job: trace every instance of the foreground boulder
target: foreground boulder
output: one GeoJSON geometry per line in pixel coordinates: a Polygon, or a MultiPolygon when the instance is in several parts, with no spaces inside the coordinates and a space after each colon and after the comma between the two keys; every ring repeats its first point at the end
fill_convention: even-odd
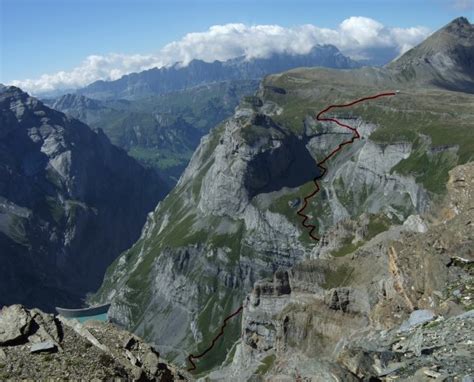
{"type": "Polygon", "coordinates": [[[24,380],[69,379],[90,381],[95,380],[108,380],[112,378],[129,381],[189,381],[188,376],[162,360],[156,350],[138,337],[111,324],[93,321],[82,324],[76,321],[58,318],[35,309],[29,310],[20,305],[5,306],[0,312],[0,380],[24,380]]]}
{"type": "Polygon", "coordinates": [[[9,308],[3,309],[0,318],[0,345],[7,345],[23,338],[29,333],[32,319],[26,310],[21,305],[14,305],[9,308]]]}

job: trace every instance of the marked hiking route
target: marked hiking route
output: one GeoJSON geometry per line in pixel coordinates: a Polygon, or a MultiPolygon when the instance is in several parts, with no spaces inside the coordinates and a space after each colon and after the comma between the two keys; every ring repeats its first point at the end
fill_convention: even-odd
{"type": "Polygon", "coordinates": [[[312,180],[316,188],[311,193],[304,197],[304,202],[301,208],[296,213],[303,218],[302,223],[303,227],[310,228],[309,235],[314,241],[319,241],[319,238],[312,233],[316,228],[316,226],[311,224],[305,223],[309,218],[304,212],[308,204],[308,200],[314,197],[320,190],[320,188],[317,181],[324,177],[328,169],[322,165],[341,150],[343,146],[353,143],[356,139],[360,139],[360,135],[356,128],[342,123],[334,118],[324,118],[320,116],[334,108],[338,108],[349,107],[361,102],[387,96],[393,96],[397,94],[394,92],[388,92],[386,93],[381,93],[371,96],[361,98],[346,104],[337,104],[331,105],[319,112],[316,116],[316,120],[319,121],[333,122],[340,126],[350,130],[354,133],[350,140],[342,142],[323,159],[315,164],[321,171],[320,175],[319,175],[312,180]]]}
{"type": "Polygon", "coordinates": [[[187,370],[189,371],[193,371],[197,368],[194,362],[193,363],[193,359],[197,359],[202,357],[206,355],[214,346],[216,342],[224,333],[224,329],[227,323],[227,321],[241,313],[242,309],[243,311],[243,306],[240,306],[236,311],[225,318],[219,332],[213,339],[211,344],[208,348],[198,355],[195,355],[191,354],[188,356],[188,360],[192,366],[187,370]]]}
{"type": "MultiPolygon", "coordinates": [[[[319,238],[312,233],[316,228],[316,226],[305,223],[309,219],[307,215],[303,213],[308,204],[308,200],[315,196],[320,190],[320,188],[317,182],[320,179],[326,174],[327,168],[322,165],[342,149],[343,146],[353,143],[355,139],[359,139],[360,135],[355,127],[344,124],[333,118],[323,118],[320,116],[333,108],[339,108],[348,107],[361,102],[387,96],[393,96],[397,94],[394,92],[386,92],[367,97],[361,98],[346,104],[339,104],[331,105],[318,113],[315,118],[318,121],[334,122],[340,126],[349,129],[354,133],[351,139],[340,144],[333,150],[322,160],[315,164],[322,170],[321,174],[313,179],[316,189],[305,197],[303,205],[297,212],[298,215],[303,217],[302,225],[306,228],[310,228],[309,234],[312,239],[319,241],[319,238]]],[[[194,360],[204,357],[214,346],[217,341],[224,333],[224,329],[228,321],[242,312],[244,306],[240,306],[237,310],[225,318],[218,334],[213,339],[209,347],[198,355],[189,354],[188,359],[191,366],[187,371],[194,371],[197,367],[193,360],[194,360]]]]}

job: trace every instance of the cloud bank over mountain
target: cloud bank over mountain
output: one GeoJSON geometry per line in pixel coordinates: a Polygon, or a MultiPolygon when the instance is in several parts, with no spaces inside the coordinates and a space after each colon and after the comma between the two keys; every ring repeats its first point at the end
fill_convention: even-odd
{"type": "Polygon", "coordinates": [[[44,74],[38,78],[12,81],[12,85],[18,86],[34,94],[81,87],[97,80],[115,80],[126,74],[156,67],[170,66],[179,61],[184,66],[194,59],[199,59],[209,62],[244,56],[248,59],[257,58],[265,58],[276,53],[306,54],[317,44],[333,44],[351,58],[381,64],[403,53],[430,35],[430,29],[420,26],[407,28],[389,27],[373,19],[365,17],[351,17],[346,19],[335,29],[323,28],[310,24],[291,27],[284,27],[276,25],[261,25],[229,24],[211,26],[207,31],[186,34],[183,38],[165,45],[159,52],[152,54],[138,54],[130,55],[113,53],[105,55],[91,55],[76,67],[69,71],[62,71],[51,74],[44,74]]]}

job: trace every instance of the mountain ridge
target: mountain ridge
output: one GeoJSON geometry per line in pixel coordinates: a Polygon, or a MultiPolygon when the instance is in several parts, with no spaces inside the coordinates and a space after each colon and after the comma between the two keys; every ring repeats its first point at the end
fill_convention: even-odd
{"type": "Polygon", "coordinates": [[[285,53],[273,54],[270,58],[245,60],[244,56],[223,61],[206,62],[198,59],[194,59],[184,67],[178,63],[169,67],[149,69],[138,73],[132,73],[114,81],[97,81],[75,92],[93,98],[103,99],[118,98],[132,99],[154,94],[161,94],[198,85],[226,80],[259,79],[267,74],[286,70],[292,67],[303,66],[326,66],[348,68],[361,66],[358,63],[345,56],[333,45],[316,46],[307,54],[294,55],[285,53]]]}

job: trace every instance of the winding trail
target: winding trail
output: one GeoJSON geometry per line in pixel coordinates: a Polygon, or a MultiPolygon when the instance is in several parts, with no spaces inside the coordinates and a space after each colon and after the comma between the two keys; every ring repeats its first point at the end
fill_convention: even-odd
{"type": "MultiPolygon", "coordinates": [[[[323,118],[320,116],[333,108],[349,107],[355,104],[368,100],[376,99],[376,98],[396,95],[395,92],[382,93],[372,96],[362,98],[346,104],[341,104],[331,105],[318,113],[315,120],[333,122],[341,126],[350,130],[354,133],[351,139],[340,144],[327,156],[321,161],[315,164],[322,170],[320,175],[313,179],[316,189],[305,197],[303,206],[297,211],[298,215],[303,217],[302,225],[306,228],[310,228],[309,236],[316,241],[320,239],[316,236],[313,233],[317,226],[305,223],[310,218],[305,214],[303,212],[308,204],[308,200],[315,196],[320,190],[320,188],[317,182],[320,179],[326,174],[327,168],[322,165],[332,157],[346,145],[353,143],[355,139],[359,139],[360,135],[356,128],[344,124],[333,118],[323,118]]],[[[217,341],[223,334],[228,321],[242,312],[244,306],[240,306],[237,310],[225,318],[218,334],[213,339],[209,347],[201,353],[197,355],[190,354],[187,359],[192,366],[187,371],[194,371],[197,367],[194,361],[205,356],[214,346],[217,341]]]]}
{"type": "Polygon", "coordinates": [[[227,321],[240,314],[243,309],[243,306],[240,306],[237,310],[225,318],[219,332],[213,339],[211,344],[208,348],[198,355],[189,354],[188,359],[189,363],[190,361],[191,367],[187,369],[189,370],[187,371],[193,371],[197,368],[195,362],[194,364],[193,359],[198,359],[204,357],[214,346],[216,342],[224,333],[224,328],[226,327],[227,321]]]}
{"type": "Polygon", "coordinates": [[[334,118],[325,118],[320,116],[323,114],[334,108],[338,108],[349,107],[361,102],[387,96],[393,96],[397,94],[394,92],[389,92],[385,93],[381,93],[371,96],[361,98],[346,104],[337,104],[331,105],[319,112],[316,116],[316,121],[333,122],[340,126],[350,130],[354,133],[350,139],[341,143],[322,160],[315,165],[321,170],[321,174],[314,178],[313,181],[315,188],[312,192],[304,197],[304,202],[301,208],[296,213],[303,218],[302,223],[303,227],[310,229],[309,236],[314,240],[319,241],[319,238],[312,233],[316,228],[316,226],[306,222],[309,218],[304,212],[304,211],[308,205],[308,201],[316,195],[320,190],[320,188],[317,181],[324,177],[327,172],[327,168],[323,164],[341,150],[343,146],[353,143],[356,139],[360,139],[360,135],[356,128],[343,123],[334,118]]]}

